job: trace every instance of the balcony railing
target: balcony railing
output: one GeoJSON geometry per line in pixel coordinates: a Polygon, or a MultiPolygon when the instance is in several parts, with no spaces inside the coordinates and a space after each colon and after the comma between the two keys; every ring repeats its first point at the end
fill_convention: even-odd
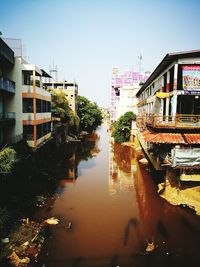
{"type": "Polygon", "coordinates": [[[195,128],[200,128],[200,115],[179,114],[178,114],[174,116],[166,116],[154,115],[138,116],[137,119],[137,127],[141,129],[145,129],[147,125],[148,126],[155,128],[183,129],[190,128],[188,129],[195,128]]]}
{"type": "Polygon", "coordinates": [[[11,120],[15,120],[15,112],[2,112],[4,113],[0,113],[0,121],[11,120]]]}
{"type": "Polygon", "coordinates": [[[0,91],[5,91],[11,93],[15,93],[15,82],[12,81],[3,77],[0,77],[0,91]]]}
{"type": "Polygon", "coordinates": [[[14,136],[10,138],[5,138],[5,140],[1,141],[0,145],[0,149],[1,148],[6,145],[11,145],[15,144],[19,142],[23,139],[23,134],[19,134],[19,135],[14,136]]]}
{"type": "Polygon", "coordinates": [[[13,64],[14,64],[14,53],[12,49],[0,38],[0,60],[1,60],[8,63],[13,64]]]}

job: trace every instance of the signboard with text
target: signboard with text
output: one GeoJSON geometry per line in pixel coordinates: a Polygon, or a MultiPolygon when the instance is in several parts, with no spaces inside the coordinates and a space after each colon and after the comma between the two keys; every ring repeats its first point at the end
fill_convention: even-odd
{"type": "Polygon", "coordinates": [[[183,87],[183,91],[184,89],[186,93],[193,94],[198,94],[200,90],[200,65],[191,65],[189,66],[184,66],[182,67],[183,87]]]}

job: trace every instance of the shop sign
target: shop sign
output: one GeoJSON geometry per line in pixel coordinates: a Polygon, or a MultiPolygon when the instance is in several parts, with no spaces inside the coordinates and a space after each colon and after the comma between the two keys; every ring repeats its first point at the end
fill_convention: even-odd
{"type": "Polygon", "coordinates": [[[183,81],[182,80],[183,88],[186,92],[187,91],[188,94],[199,94],[200,86],[200,65],[192,65],[188,66],[184,66],[182,67],[183,81]]]}

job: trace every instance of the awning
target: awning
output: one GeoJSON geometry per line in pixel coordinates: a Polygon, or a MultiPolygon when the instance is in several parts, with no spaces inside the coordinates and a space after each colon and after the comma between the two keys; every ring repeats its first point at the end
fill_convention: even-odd
{"type": "Polygon", "coordinates": [[[151,143],[164,144],[186,144],[186,143],[183,138],[181,134],[177,133],[153,133],[149,131],[145,131],[144,133],[143,131],[144,141],[151,143]]]}
{"type": "Polygon", "coordinates": [[[170,93],[164,92],[157,92],[156,95],[158,98],[165,98],[170,97],[170,93]]]}

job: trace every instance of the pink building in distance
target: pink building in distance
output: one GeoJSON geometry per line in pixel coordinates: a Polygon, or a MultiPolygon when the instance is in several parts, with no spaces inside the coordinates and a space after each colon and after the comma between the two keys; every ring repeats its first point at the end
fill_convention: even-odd
{"type": "Polygon", "coordinates": [[[129,71],[120,72],[118,68],[113,68],[112,71],[111,92],[111,102],[110,119],[111,123],[112,123],[120,117],[124,113],[128,111],[132,111],[137,114],[137,105],[136,101],[137,101],[135,96],[142,84],[146,81],[150,74],[151,73],[143,73],[127,70],[129,71]]]}

